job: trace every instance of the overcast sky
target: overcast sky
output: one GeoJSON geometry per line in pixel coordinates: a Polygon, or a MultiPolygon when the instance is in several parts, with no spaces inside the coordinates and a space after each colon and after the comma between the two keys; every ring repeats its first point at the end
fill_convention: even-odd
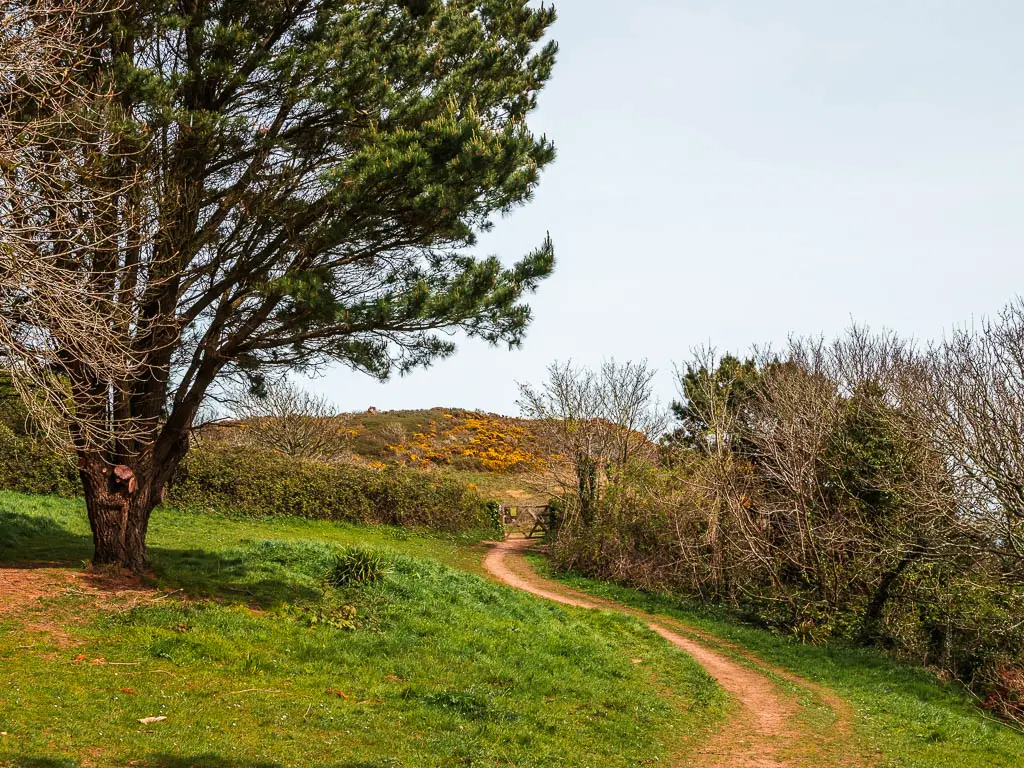
{"type": "Polygon", "coordinates": [[[603,358],[646,359],[661,371],[657,382],[664,400],[672,398],[672,362],[685,360],[693,346],[710,342],[722,350],[742,351],[754,343],[780,343],[791,333],[832,335],[855,321],[929,340],[974,317],[996,312],[1024,287],[1024,82],[1024,4],[1017,0],[772,0],[559,0],[554,36],[562,46],[559,61],[531,124],[555,140],[560,157],[544,176],[533,203],[501,221],[480,247],[510,262],[552,235],[556,248],[557,270],[531,301],[536,317],[522,349],[510,352],[469,341],[449,360],[384,384],[341,368],[311,384],[343,410],[452,406],[515,414],[516,380],[537,382],[555,358],[597,365],[603,358]]]}

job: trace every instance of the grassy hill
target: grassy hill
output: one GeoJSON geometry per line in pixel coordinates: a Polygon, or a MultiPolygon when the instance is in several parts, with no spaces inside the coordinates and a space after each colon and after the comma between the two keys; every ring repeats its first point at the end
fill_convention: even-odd
{"type": "MultiPolygon", "coordinates": [[[[81,501],[0,492],[0,687],[0,766],[35,768],[141,766],[145,768],[281,768],[289,766],[360,768],[455,766],[587,766],[684,765],[734,709],[721,690],[688,655],[674,651],[637,618],[558,606],[482,578],[483,545],[469,534],[444,535],[289,518],[255,519],[158,509],[151,525],[152,577],[144,582],[82,568],[92,548],[81,501]],[[377,580],[331,586],[328,576],[354,544],[380,558],[384,571],[377,580]]],[[[986,717],[958,687],[864,649],[804,646],[668,600],[575,578],[575,585],[668,615],[676,615],[843,694],[853,709],[856,738],[877,757],[877,766],[971,768],[1020,765],[1024,736],[986,717]]],[[[830,728],[830,721],[801,690],[780,682],[814,727],[830,728]]]]}
{"type": "MultiPolygon", "coordinates": [[[[548,481],[551,467],[561,460],[545,441],[543,429],[531,420],[454,408],[378,412],[375,408],[362,413],[346,414],[338,421],[339,443],[344,446],[339,460],[377,467],[397,465],[427,472],[441,472],[473,485],[485,496],[507,504],[545,503],[549,497],[548,481]]],[[[245,443],[245,426],[234,423],[205,429],[204,437],[213,444],[245,443]]]]}
{"type": "Polygon", "coordinates": [[[0,564],[21,563],[22,568],[2,571],[10,582],[6,609],[0,612],[0,684],[5,692],[0,718],[0,766],[147,766],[152,768],[311,766],[628,766],[686,751],[725,712],[722,697],[711,679],[687,656],[673,652],[638,621],[549,605],[476,576],[483,550],[470,539],[288,519],[258,521],[157,510],[150,530],[155,583],[147,586],[79,572],[91,548],[81,502],[0,493],[0,564]],[[339,552],[355,542],[382,554],[389,572],[375,583],[335,589],[323,580],[339,552]],[[167,720],[147,725],[137,721],[153,715],[167,720]]]}

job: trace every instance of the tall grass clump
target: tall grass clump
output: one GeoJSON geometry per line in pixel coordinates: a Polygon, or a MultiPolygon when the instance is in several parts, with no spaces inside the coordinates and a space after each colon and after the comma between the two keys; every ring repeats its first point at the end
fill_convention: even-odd
{"type": "Polygon", "coordinates": [[[378,551],[364,546],[354,545],[343,549],[335,558],[329,569],[327,581],[330,585],[336,587],[348,587],[375,583],[379,581],[391,572],[388,559],[378,551]]]}

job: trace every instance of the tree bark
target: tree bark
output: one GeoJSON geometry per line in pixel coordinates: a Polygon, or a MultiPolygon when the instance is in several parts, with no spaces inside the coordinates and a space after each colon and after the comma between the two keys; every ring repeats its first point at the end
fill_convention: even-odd
{"type": "Polygon", "coordinates": [[[133,457],[133,465],[112,465],[98,456],[82,457],[79,462],[80,473],[94,545],[93,564],[98,565],[115,565],[135,573],[142,572],[148,565],[146,537],[150,515],[163,498],[164,488],[186,452],[187,444],[182,442],[175,451],[154,465],[152,453],[147,452],[133,457]]]}

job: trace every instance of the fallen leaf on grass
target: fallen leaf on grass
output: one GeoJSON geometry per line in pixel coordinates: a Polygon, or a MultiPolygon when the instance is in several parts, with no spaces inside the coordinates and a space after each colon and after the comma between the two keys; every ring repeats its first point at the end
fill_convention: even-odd
{"type": "Polygon", "coordinates": [[[121,693],[130,694],[136,694],[136,691],[130,688],[121,688],[120,691],[121,693]]]}
{"type": "Polygon", "coordinates": [[[326,692],[329,694],[335,695],[345,699],[351,699],[352,697],[342,691],[335,689],[328,689],[326,692]]]}
{"type": "Polygon", "coordinates": [[[88,657],[87,655],[83,654],[79,654],[73,659],[71,663],[75,663],[76,664],[81,662],[87,659],[88,657]]]}
{"type": "Polygon", "coordinates": [[[393,675],[388,675],[384,677],[384,681],[395,683],[404,682],[403,678],[393,675]]]}
{"type": "Polygon", "coordinates": [[[152,717],[146,717],[138,719],[139,724],[150,724],[167,720],[167,716],[156,716],[152,717]]]}

